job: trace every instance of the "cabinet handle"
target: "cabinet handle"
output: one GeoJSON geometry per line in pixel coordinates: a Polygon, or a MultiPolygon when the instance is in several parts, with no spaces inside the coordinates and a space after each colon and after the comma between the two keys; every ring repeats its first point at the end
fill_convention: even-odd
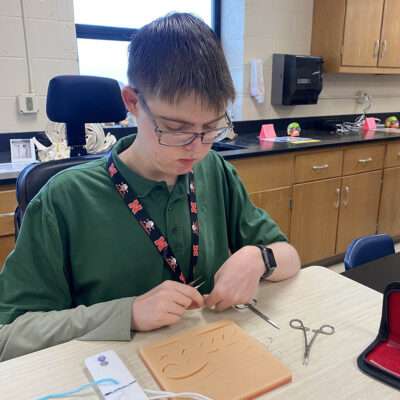
{"type": "Polygon", "coordinates": [[[387,45],[387,40],[385,39],[382,43],[382,47],[380,55],[381,60],[383,58],[385,51],[386,53],[387,45]]]}
{"type": "Polygon", "coordinates": [[[345,186],[344,191],[345,189],[345,195],[343,199],[343,206],[347,207],[347,206],[349,203],[349,194],[350,190],[349,186],[345,186]]]}
{"type": "Polygon", "coordinates": [[[7,213],[0,213],[0,218],[3,217],[12,217],[14,216],[14,212],[9,212],[7,213]]]}
{"type": "Polygon", "coordinates": [[[398,152],[397,155],[397,157],[400,157],[400,152],[398,152]]]}
{"type": "Polygon", "coordinates": [[[365,159],[359,159],[358,162],[363,164],[368,163],[373,161],[372,157],[369,157],[365,159]]]}
{"type": "Polygon", "coordinates": [[[315,171],[324,170],[322,169],[326,169],[330,166],[328,164],[324,164],[322,165],[315,165],[311,168],[315,171]]]}
{"type": "Polygon", "coordinates": [[[338,209],[340,204],[340,192],[341,192],[340,188],[336,188],[336,200],[334,204],[335,208],[338,209]]]}
{"type": "Polygon", "coordinates": [[[380,41],[381,40],[377,39],[374,44],[374,48],[373,55],[374,58],[378,58],[380,45],[380,41]]]}

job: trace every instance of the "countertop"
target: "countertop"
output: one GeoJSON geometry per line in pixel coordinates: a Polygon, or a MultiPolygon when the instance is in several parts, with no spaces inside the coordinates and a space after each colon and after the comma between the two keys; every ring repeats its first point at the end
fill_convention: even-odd
{"type": "MultiPolygon", "coordinates": [[[[354,144],[358,144],[400,139],[400,129],[380,129],[375,131],[363,132],[353,132],[345,134],[329,133],[311,129],[302,131],[302,137],[320,140],[319,142],[305,143],[277,143],[269,141],[259,141],[256,133],[252,134],[241,134],[235,140],[230,143],[244,147],[238,149],[222,151],[219,153],[226,159],[234,159],[265,155],[271,155],[309,149],[323,148],[354,144]]],[[[13,183],[20,172],[26,164],[0,163],[0,184],[13,183]]]]}
{"type": "Polygon", "coordinates": [[[239,135],[239,137],[231,143],[246,147],[240,149],[230,150],[221,152],[225,159],[232,159],[243,158],[252,156],[267,155],[310,149],[319,148],[334,147],[352,144],[358,144],[400,139],[400,129],[389,129],[383,128],[379,130],[364,132],[352,132],[344,134],[332,133],[315,130],[308,130],[302,131],[302,137],[320,140],[319,142],[305,143],[278,143],[267,141],[259,141],[256,134],[239,135]]]}
{"type": "Polygon", "coordinates": [[[7,162],[9,163],[0,163],[0,182],[3,183],[10,183],[7,181],[15,181],[15,180],[21,171],[29,164],[23,163],[13,163],[7,162]]]}

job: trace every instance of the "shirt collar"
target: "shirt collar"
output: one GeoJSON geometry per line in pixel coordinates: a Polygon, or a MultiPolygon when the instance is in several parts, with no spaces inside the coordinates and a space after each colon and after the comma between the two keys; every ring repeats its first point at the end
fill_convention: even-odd
{"type": "MultiPolygon", "coordinates": [[[[113,160],[116,166],[129,185],[135,190],[137,197],[142,198],[148,196],[154,189],[161,188],[168,191],[168,187],[164,181],[155,181],[145,178],[133,171],[122,161],[118,155],[120,153],[129,147],[133,142],[135,138],[135,135],[129,135],[119,140],[114,146],[112,150],[112,154],[113,160]]],[[[176,184],[172,191],[175,194],[182,195],[186,195],[188,191],[188,187],[189,183],[187,175],[179,175],[176,184]]]]}

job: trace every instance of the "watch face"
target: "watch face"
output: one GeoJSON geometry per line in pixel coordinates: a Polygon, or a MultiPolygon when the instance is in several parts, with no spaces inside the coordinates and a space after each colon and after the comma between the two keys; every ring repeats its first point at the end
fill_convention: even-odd
{"type": "Polygon", "coordinates": [[[271,249],[267,247],[265,248],[269,264],[269,268],[271,269],[275,269],[277,265],[276,262],[272,249],[271,249]]]}

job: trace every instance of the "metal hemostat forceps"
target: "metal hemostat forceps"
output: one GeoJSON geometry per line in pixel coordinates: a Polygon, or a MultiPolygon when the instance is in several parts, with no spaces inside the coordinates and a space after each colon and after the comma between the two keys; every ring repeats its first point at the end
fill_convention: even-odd
{"type": "Polygon", "coordinates": [[[303,360],[303,365],[308,365],[310,354],[311,347],[315,340],[318,334],[331,335],[335,333],[335,328],[331,325],[326,324],[322,325],[317,329],[312,329],[313,335],[311,338],[310,342],[308,342],[307,333],[311,329],[303,325],[303,320],[297,319],[292,319],[289,323],[290,327],[294,329],[302,330],[303,332],[305,344],[305,348],[303,360]]]}
{"type": "Polygon", "coordinates": [[[238,310],[248,309],[250,310],[265,321],[277,329],[280,329],[279,326],[266,315],[263,313],[257,308],[255,306],[257,303],[257,301],[258,300],[254,299],[250,302],[252,303],[234,305],[233,307],[238,310]]]}

